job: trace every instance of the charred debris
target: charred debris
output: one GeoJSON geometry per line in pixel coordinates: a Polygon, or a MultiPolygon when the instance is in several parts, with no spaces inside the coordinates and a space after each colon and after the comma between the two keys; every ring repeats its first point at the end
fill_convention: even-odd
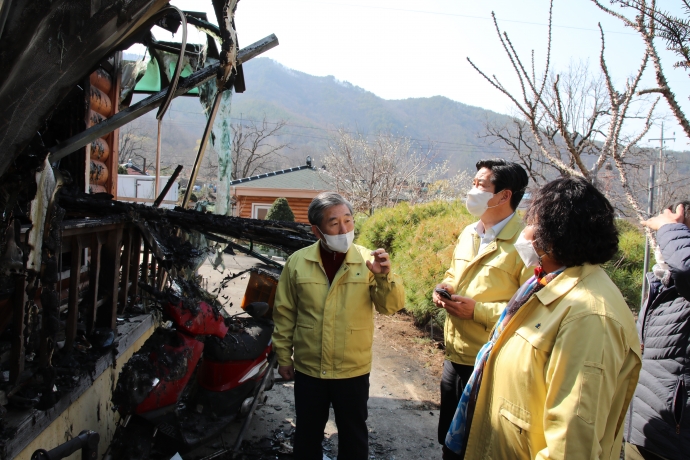
{"type": "Polygon", "coordinates": [[[245,82],[241,64],[278,44],[274,35],[240,50],[234,25],[237,0],[212,0],[220,27],[210,23],[205,13],[183,12],[162,0],[34,0],[19,2],[0,2],[0,141],[0,458],[11,458],[32,439],[17,427],[52,407],[94,373],[97,361],[118,348],[118,329],[129,316],[153,309],[155,295],[165,295],[171,288],[193,308],[195,300],[204,300],[220,311],[219,292],[209,293],[200,288],[194,270],[208,256],[239,250],[271,263],[252,248],[256,244],[276,247],[290,253],[315,241],[305,225],[221,216],[185,209],[189,196],[178,208],[170,209],[117,201],[118,128],[157,108],[160,121],[173,99],[196,88],[208,109],[208,122],[193,170],[188,172],[191,190],[208,141],[221,95],[226,91],[244,92],[245,82]],[[158,65],[161,89],[133,105],[131,96],[146,67],[122,60],[122,51],[137,43],[144,44],[158,65]],[[182,43],[156,41],[151,32],[153,25],[183,35],[182,43]],[[186,27],[195,27],[208,35],[206,44],[186,44],[186,27]],[[16,413],[28,414],[23,422],[16,413]]]}

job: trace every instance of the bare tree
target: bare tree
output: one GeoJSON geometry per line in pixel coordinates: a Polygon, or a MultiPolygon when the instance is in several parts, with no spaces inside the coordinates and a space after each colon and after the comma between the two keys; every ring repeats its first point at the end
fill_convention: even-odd
{"type": "Polygon", "coordinates": [[[290,148],[289,143],[282,143],[276,140],[287,123],[284,119],[274,123],[268,122],[265,116],[262,121],[247,120],[237,125],[232,125],[232,180],[248,177],[275,169],[277,163],[277,159],[282,157],[280,152],[286,148],[290,148]]]}
{"type": "Polygon", "coordinates": [[[119,130],[119,152],[118,159],[120,164],[128,162],[131,159],[138,159],[140,164],[146,164],[144,142],[146,137],[142,133],[140,128],[132,124],[128,124],[119,130]]]}
{"type": "Polygon", "coordinates": [[[434,200],[450,201],[460,198],[464,198],[473,185],[473,176],[465,170],[452,174],[448,173],[450,169],[448,160],[445,160],[441,163],[437,163],[428,168],[421,181],[423,186],[418,188],[419,192],[411,197],[411,202],[426,202],[434,200]]]}
{"type": "Polygon", "coordinates": [[[202,173],[201,177],[208,181],[213,181],[217,180],[218,174],[218,158],[213,149],[209,149],[204,157],[202,169],[202,173]]]}
{"type": "MultiPolygon", "coordinates": [[[[432,147],[422,150],[416,149],[409,138],[396,137],[389,133],[381,133],[369,140],[363,134],[352,134],[340,128],[332,141],[324,161],[325,169],[321,172],[337,191],[348,198],[357,211],[371,214],[375,209],[392,205],[401,200],[419,202],[429,195],[427,187],[439,177],[432,174],[435,155],[432,147]]],[[[447,171],[447,163],[435,169],[447,171]]],[[[443,187],[438,184],[436,190],[445,191],[443,187]]]]}
{"type": "Polygon", "coordinates": [[[598,75],[593,76],[586,65],[575,65],[563,74],[554,73],[551,68],[551,38],[553,1],[550,3],[546,61],[543,71],[537,74],[534,52],[527,67],[516,51],[507,33],[501,31],[493,13],[495,29],[517,77],[520,90],[514,93],[507,89],[496,76],[488,76],[468,58],[469,62],[487,81],[511,100],[519,114],[519,119],[511,126],[493,129],[494,137],[513,149],[537,183],[553,175],[574,175],[583,177],[600,187],[599,180],[607,165],[617,170],[617,186],[625,200],[625,205],[641,219],[646,215],[640,204],[643,193],[636,189],[635,183],[640,171],[651,161],[650,152],[637,146],[653,125],[655,109],[659,99],[651,100],[639,91],[640,81],[650,59],[650,50],[644,52],[633,75],[626,79],[623,88],[615,88],[606,63],[604,34],[600,26],[601,40],[598,75]],[[635,133],[630,126],[633,120],[640,126],[635,133]]]}
{"type": "MultiPolygon", "coordinates": [[[[633,19],[628,18],[621,12],[606,6],[598,0],[591,0],[603,11],[620,20],[627,26],[638,32],[645,45],[645,54],[652,62],[657,87],[638,90],[638,94],[659,93],[665,98],[674,116],[682,127],[686,135],[690,138],[690,122],[680,106],[676,97],[669,85],[655,43],[655,38],[660,37],[666,41],[668,49],[676,53],[682,59],[675,63],[675,67],[683,68],[687,70],[690,68],[690,22],[687,17],[682,18],[658,9],[655,0],[650,1],[642,0],[610,0],[611,5],[634,10],[636,14],[633,19]]],[[[686,0],[681,0],[686,16],[690,16],[690,2],[686,0]]]]}

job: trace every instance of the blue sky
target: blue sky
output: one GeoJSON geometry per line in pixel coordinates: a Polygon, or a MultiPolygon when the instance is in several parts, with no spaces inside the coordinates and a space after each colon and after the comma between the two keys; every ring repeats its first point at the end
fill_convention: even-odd
{"type": "MultiPolygon", "coordinates": [[[[491,0],[477,1],[455,0],[428,0],[424,2],[402,0],[241,0],[237,7],[236,24],[240,45],[246,45],[272,33],[278,35],[280,46],[264,54],[290,68],[318,76],[330,75],[363,88],[385,99],[400,99],[441,95],[457,101],[504,113],[514,113],[509,100],[483,80],[467,62],[468,56],[489,75],[496,74],[510,89],[516,89],[517,81],[493,28],[490,12],[495,11],[501,28],[508,33],[521,56],[528,62],[531,51],[535,51],[537,70],[543,69],[546,50],[548,0],[491,0]]],[[[556,0],[554,4],[552,68],[557,72],[566,69],[571,62],[588,61],[591,68],[597,71],[600,41],[597,25],[600,21],[606,34],[606,58],[615,81],[621,89],[625,78],[632,74],[642,57],[642,42],[635,33],[599,10],[590,0],[556,0]]],[[[690,88],[687,72],[671,68],[675,58],[659,41],[658,47],[665,59],[667,77],[686,110],[690,115],[690,88]]],[[[668,144],[670,148],[685,150],[690,142],[670,117],[666,123],[666,137],[676,132],[676,142],[668,144]]],[[[172,0],[173,4],[187,10],[208,11],[213,18],[211,0],[172,0]]],[[[643,86],[654,86],[652,73],[648,72],[643,86]]],[[[662,8],[671,8],[678,2],[660,1],[662,8]]],[[[655,128],[648,138],[659,138],[659,128],[655,128]]],[[[251,92],[251,75],[247,75],[247,90],[251,92]]],[[[662,100],[660,114],[669,112],[662,100]]]]}

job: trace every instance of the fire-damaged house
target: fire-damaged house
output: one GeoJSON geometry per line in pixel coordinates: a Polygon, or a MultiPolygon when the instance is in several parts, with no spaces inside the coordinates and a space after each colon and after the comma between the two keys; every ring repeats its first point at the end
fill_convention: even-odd
{"type": "MultiPolygon", "coordinates": [[[[238,250],[261,257],[252,250],[254,242],[292,252],[314,241],[305,226],[201,213],[186,208],[204,152],[220,117],[229,114],[230,92],[246,90],[241,64],[278,44],[275,35],[240,49],[234,25],[237,0],[213,0],[218,26],[210,23],[205,13],[184,12],[162,0],[0,0],[0,458],[63,458],[56,454],[40,456],[72,439],[60,456],[81,448],[93,459],[103,456],[117,430],[133,414],[143,415],[148,393],[158,398],[148,410],[165,419],[154,428],[191,443],[204,437],[186,428],[208,412],[215,402],[188,404],[196,409],[183,417],[182,405],[198,362],[205,362],[197,378],[218,379],[231,359],[255,363],[245,379],[256,380],[270,364],[270,334],[259,318],[255,324],[224,316],[215,296],[200,289],[194,271],[211,252],[238,250]],[[159,206],[168,189],[156,184],[155,199],[145,205],[117,200],[118,128],[155,109],[159,121],[164,117],[172,99],[195,90],[208,116],[193,170],[184,172],[191,182],[180,207],[162,210],[159,206]],[[132,95],[145,69],[122,59],[122,51],[137,43],[145,45],[156,66],[161,89],[133,104],[132,95]],[[180,42],[158,42],[150,31],[154,25],[178,34],[180,42]],[[186,33],[191,26],[207,34],[207,44],[187,44],[186,33]],[[165,397],[174,411],[162,407],[165,397]]],[[[260,269],[253,274],[244,302],[257,318],[264,317],[276,276],[260,269]]],[[[240,397],[243,414],[257,405],[251,392],[240,397]]],[[[223,382],[204,385],[207,397],[230,387],[223,382]]],[[[228,199],[229,178],[219,177],[219,200],[228,199]]],[[[169,185],[179,176],[181,166],[170,179],[169,185]]],[[[221,202],[216,212],[226,213],[221,202]]],[[[235,404],[220,398],[221,404],[235,404]]]]}

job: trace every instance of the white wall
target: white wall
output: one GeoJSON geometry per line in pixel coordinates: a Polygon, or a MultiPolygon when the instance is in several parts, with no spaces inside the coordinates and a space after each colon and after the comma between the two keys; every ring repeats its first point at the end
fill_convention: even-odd
{"type": "MultiPolygon", "coordinates": [[[[155,176],[147,176],[118,174],[118,195],[117,199],[126,198],[137,198],[155,200],[155,176]]],[[[176,180],[166,195],[164,200],[172,201],[174,203],[162,203],[160,207],[173,208],[178,199],[178,191],[179,185],[176,180]]],[[[159,179],[159,190],[162,191],[166,184],[170,176],[161,176],[159,179]]],[[[147,202],[135,200],[121,200],[124,201],[132,201],[144,204],[151,205],[151,202],[147,202]]]]}

